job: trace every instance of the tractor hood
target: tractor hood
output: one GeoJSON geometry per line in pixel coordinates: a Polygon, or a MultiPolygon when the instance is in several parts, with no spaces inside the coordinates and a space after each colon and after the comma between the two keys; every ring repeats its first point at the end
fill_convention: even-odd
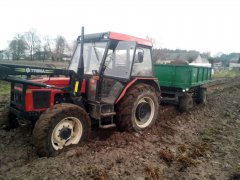
{"type": "Polygon", "coordinates": [[[43,83],[49,85],[51,85],[62,88],[63,87],[65,87],[69,85],[70,78],[62,77],[53,77],[49,78],[44,78],[34,79],[30,81],[35,82],[43,83]]]}

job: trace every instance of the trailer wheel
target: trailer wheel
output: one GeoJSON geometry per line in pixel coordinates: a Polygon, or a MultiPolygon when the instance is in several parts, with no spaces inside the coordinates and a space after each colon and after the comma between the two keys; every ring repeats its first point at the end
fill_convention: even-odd
{"type": "Polygon", "coordinates": [[[156,120],[158,115],[159,105],[158,98],[159,100],[159,92],[155,90],[152,86],[144,84],[137,84],[129,89],[125,95],[125,97],[121,100],[117,106],[116,124],[119,130],[122,131],[132,131],[130,130],[140,131],[151,126],[155,123],[156,120]]]}
{"type": "Polygon", "coordinates": [[[88,138],[90,133],[91,121],[88,115],[84,109],[76,105],[72,104],[62,103],[64,104],[58,104],[51,108],[50,108],[44,112],[36,123],[33,132],[33,141],[36,148],[37,153],[41,156],[50,156],[54,153],[70,145],[78,144],[84,142],[88,138]]]}
{"type": "Polygon", "coordinates": [[[199,87],[201,88],[198,89],[196,102],[199,104],[205,104],[207,101],[206,92],[206,88],[199,87]]]}
{"type": "Polygon", "coordinates": [[[190,110],[193,106],[193,98],[188,94],[186,94],[182,96],[179,98],[179,109],[181,112],[185,112],[190,110]]]}

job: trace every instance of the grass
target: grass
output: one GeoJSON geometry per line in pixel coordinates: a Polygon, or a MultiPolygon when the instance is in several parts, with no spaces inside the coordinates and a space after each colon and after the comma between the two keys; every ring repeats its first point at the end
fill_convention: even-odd
{"type": "Polygon", "coordinates": [[[10,94],[10,83],[9,83],[5,81],[0,81],[0,96],[5,96],[10,94]]]}
{"type": "Polygon", "coordinates": [[[215,72],[213,76],[213,78],[218,78],[229,77],[233,77],[231,78],[235,77],[240,76],[240,71],[232,70],[231,71],[227,70],[223,70],[221,71],[215,72]]]}

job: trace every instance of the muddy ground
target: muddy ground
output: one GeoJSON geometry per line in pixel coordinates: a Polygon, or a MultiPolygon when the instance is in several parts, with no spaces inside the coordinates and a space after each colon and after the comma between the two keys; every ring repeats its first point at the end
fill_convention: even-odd
{"type": "MultiPolygon", "coordinates": [[[[66,151],[55,157],[47,158],[39,158],[35,153],[31,140],[31,130],[27,127],[22,127],[11,131],[7,131],[2,128],[0,130],[0,179],[105,179],[202,179],[240,179],[240,78],[222,79],[217,82],[211,84],[208,91],[208,101],[206,105],[196,105],[189,113],[180,113],[172,106],[162,106],[158,120],[154,127],[141,133],[134,133],[118,132],[115,128],[106,130],[100,129],[94,129],[91,139],[82,147],[71,147],[66,151]]],[[[5,105],[5,101],[6,97],[1,97],[1,106],[5,105]]]]}

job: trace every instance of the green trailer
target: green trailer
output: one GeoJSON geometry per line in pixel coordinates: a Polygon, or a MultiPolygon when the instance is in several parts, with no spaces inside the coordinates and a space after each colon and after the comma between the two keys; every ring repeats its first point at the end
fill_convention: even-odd
{"type": "Polygon", "coordinates": [[[155,64],[154,67],[155,71],[155,75],[158,79],[160,83],[162,98],[162,102],[169,102],[173,103],[178,104],[181,111],[186,111],[192,107],[194,99],[198,103],[206,103],[206,89],[203,85],[211,80],[211,73],[212,69],[209,67],[203,67],[187,65],[165,64],[155,64]]]}

